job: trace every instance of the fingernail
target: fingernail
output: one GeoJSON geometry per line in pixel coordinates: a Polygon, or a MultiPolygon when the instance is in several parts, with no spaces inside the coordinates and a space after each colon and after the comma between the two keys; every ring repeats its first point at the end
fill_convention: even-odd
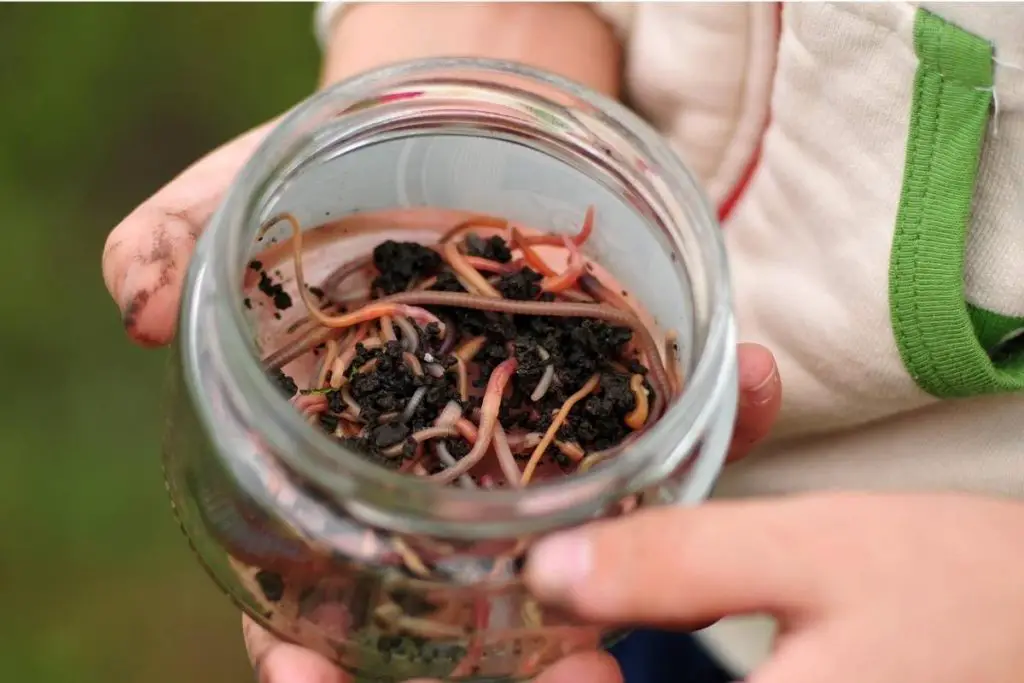
{"type": "Polygon", "coordinates": [[[592,547],[586,533],[574,532],[548,537],[538,542],[531,551],[527,569],[532,589],[541,597],[553,600],[565,599],[567,589],[586,580],[592,569],[592,547]]]}
{"type": "Polygon", "coordinates": [[[772,400],[775,396],[777,389],[777,384],[779,379],[777,367],[773,366],[772,370],[764,380],[754,387],[743,391],[743,401],[749,405],[757,406],[765,404],[772,400]]]}

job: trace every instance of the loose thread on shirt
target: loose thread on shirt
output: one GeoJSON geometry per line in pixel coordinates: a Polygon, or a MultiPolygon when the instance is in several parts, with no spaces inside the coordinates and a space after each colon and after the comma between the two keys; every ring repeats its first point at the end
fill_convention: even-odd
{"type": "Polygon", "coordinates": [[[991,133],[993,138],[998,137],[998,121],[1000,108],[999,103],[998,93],[995,87],[976,87],[976,91],[990,92],[992,96],[992,108],[991,133]]]}
{"type": "MultiPolygon", "coordinates": [[[[995,84],[991,87],[978,87],[977,90],[991,92],[992,96],[992,107],[993,111],[991,125],[991,133],[994,138],[998,136],[998,126],[1000,110],[999,96],[995,84]]],[[[992,61],[996,68],[1002,68],[1011,70],[1024,72],[1024,66],[1005,60],[998,59],[993,56],[992,61]]],[[[994,84],[995,78],[992,79],[994,84]]]]}
{"type": "Polygon", "coordinates": [[[1024,71],[1024,67],[1008,61],[1002,60],[997,59],[993,57],[992,59],[993,63],[1000,67],[1020,71],[1024,71]]]}

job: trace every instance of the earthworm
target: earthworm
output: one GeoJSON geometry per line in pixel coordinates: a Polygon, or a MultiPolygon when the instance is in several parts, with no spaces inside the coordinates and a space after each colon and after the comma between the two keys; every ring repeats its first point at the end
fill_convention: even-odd
{"type": "MultiPolygon", "coordinates": [[[[593,231],[595,214],[593,206],[590,206],[586,211],[580,232],[576,235],[570,238],[576,247],[582,247],[590,237],[593,231]]],[[[531,245],[563,246],[562,236],[558,235],[531,235],[524,239],[531,245]]]]}
{"type": "Polygon", "coordinates": [[[331,296],[347,278],[361,270],[369,268],[372,264],[372,255],[368,255],[342,265],[337,268],[324,278],[319,288],[332,300],[335,298],[331,296]]]}
{"type": "Polygon", "coordinates": [[[450,317],[443,315],[439,315],[439,317],[445,325],[445,329],[448,331],[442,341],[438,351],[439,356],[446,356],[451,350],[457,341],[458,333],[454,322],[450,317]]]}
{"type": "MultiPolygon", "coordinates": [[[[435,450],[440,461],[447,467],[455,467],[457,463],[456,459],[451,454],[444,440],[438,440],[435,445],[435,450]]],[[[458,479],[459,483],[465,488],[474,489],[476,485],[472,478],[467,474],[463,474],[458,479]]]]}
{"type": "Polygon", "coordinates": [[[397,336],[394,329],[394,325],[390,315],[381,315],[379,320],[382,338],[387,342],[397,341],[397,336]]]}
{"type": "Polygon", "coordinates": [[[505,387],[519,365],[513,356],[499,364],[490,375],[482,404],[478,437],[470,452],[460,459],[455,467],[445,469],[441,473],[431,476],[431,479],[439,483],[449,483],[461,475],[467,472],[479,463],[489,448],[493,435],[505,387]]]}
{"type": "Polygon", "coordinates": [[[599,302],[604,303],[626,312],[633,313],[632,307],[628,303],[620,294],[607,287],[592,275],[585,273],[580,276],[579,281],[581,287],[585,293],[591,296],[599,302]]]}
{"type": "Polygon", "coordinates": [[[541,282],[541,290],[547,292],[560,292],[574,286],[580,276],[584,272],[585,262],[575,244],[567,237],[563,237],[564,243],[570,253],[570,258],[566,269],[563,273],[546,277],[541,282]]]}
{"type": "Polygon", "coordinates": [[[630,381],[630,388],[635,398],[635,408],[631,412],[627,414],[624,421],[634,431],[642,428],[646,422],[648,417],[648,398],[643,376],[639,374],[632,374],[630,381]]]}
{"type": "Polygon", "coordinates": [[[502,218],[480,214],[476,216],[471,217],[459,223],[441,235],[438,241],[439,244],[443,245],[454,240],[462,234],[470,229],[488,228],[500,230],[506,229],[508,225],[508,221],[502,218]]]}
{"type": "Polygon", "coordinates": [[[413,354],[407,351],[402,354],[403,361],[408,369],[417,377],[422,377],[424,373],[422,365],[418,358],[413,354]]]}
{"type": "Polygon", "coordinates": [[[534,450],[523,472],[521,481],[524,486],[528,484],[543,454],[565,421],[571,409],[577,403],[596,389],[600,380],[600,374],[595,374],[584,384],[582,388],[568,398],[559,410],[551,424],[548,428],[542,440],[534,450]]]}
{"type": "Polygon", "coordinates": [[[489,259],[473,256],[463,256],[466,262],[477,271],[490,273],[505,274],[515,272],[511,265],[502,263],[489,259]]]}
{"type": "Polygon", "coordinates": [[[434,323],[444,325],[433,314],[422,309],[398,303],[390,302],[385,299],[379,299],[351,313],[330,316],[323,313],[315,302],[311,300],[305,284],[302,262],[302,229],[296,218],[291,213],[282,213],[269,220],[263,227],[264,232],[269,226],[281,221],[288,222],[292,230],[292,242],[294,253],[294,269],[298,292],[311,317],[325,327],[343,328],[387,315],[403,315],[425,324],[434,323]]]}
{"type": "Polygon", "coordinates": [[[521,486],[521,478],[522,474],[516,462],[509,446],[505,432],[500,422],[496,422],[494,427],[493,440],[494,449],[498,459],[499,464],[505,477],[512,486],[517,488],[521,486]]]}
{"type": "Polygon", "coordinates": [[[467,261],[465,256],[459,251],[458,243],[453,240],[444,245],[444,253],[445,259],[458,276],[468,285],[467,290],[491,298],[501,298],[501,294],[467,261]]]}
{"type": "Polygon", "coordinates": [[[403,345],[406,351],[412,353],[416,353],[419,346],[419,336],[413,323],[404,317],[399,316],[394,319],[394,323],[401,330],[403,339],[403,345]]]}
{"type": "Polygon", "coordinates": [[[348,408],[357,418],[361,416],[362,412],[362,408],[359,404],[353,397],[348,386],[344,386],[340,391],[340,395],[343,401],[348,408]]]}
{"type": "Polygon", "coordinates": [[[454,355],[465,362],[471,362],[483,347],[487,340],[485,336],[482,335],[471,338],[464,343],[455,351],[454,355]]]}
{"type": "Polygon", "coordinates": [[[338,355],[341,344],[336,340],[328,340],[326,343],[326,349],[322,359],[315,384],[312,388],[317,389],[324,386],[330,373],[334,360],[338,355]]]}
{"type": "Polygon", "coordinates": [[[467,363],[459,356],[455,355],[458,383],[458,388],[460,399],[464,402],[468,401],[469,395],[469,384],[467,363]]]}
{"type": "Polygon", "coordinates": [[[401,422],[407,422],[412,418],[423,399],[427,391],[427,386],[419,386],[416,390],[408,402],[401,416],[401,422]]]}
{"type": "Polygon", "coordinates": [[[561,453],[575,462],[581,461],[586,455],[582,448],[577,444],[573,442],[568,442],[556,440],[554,444],[561,453]]]}
{"type": "Polygon", "coordinates": [[[424,428],[411,434],[410,438],[417,442],[424,442],[431,439],[440,438],[448,438],[454,436],[458,433],[454,425],[440,425],[436,424],[433,426],[424,428]]]}
{"type": "MultiPolygon", "coordinates": [[[[547,364],[540,380],[529,398],[534,402],[540,401],[547,392],[552,383],[554,375],[554,364],[547,364]]],[[[550,354],[542,347],[538,346],[537,351],[542,360],[546,362],[550,359],[550,354]]]]}
{"type": "Polygon", "coordinates": [[[514,247],[519,249],[522,253],[525,264],[535,271],[546,277],[551,277],[556,276],[556,272],[535,252],[519,230],[515,228],[511,228],[510,232],[511,242],[514,247]]]}

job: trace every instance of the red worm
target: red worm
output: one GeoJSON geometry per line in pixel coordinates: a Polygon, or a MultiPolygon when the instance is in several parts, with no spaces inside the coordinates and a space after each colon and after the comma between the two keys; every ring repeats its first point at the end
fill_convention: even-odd
{"type": "Polygon", "coordinates": [[[511,263],[507,264],[501,263],[493,260],[475,256],[463,256],[468,264],[478,271],[499,274],[503,274],[515,272],[518,268],[513,268],[511,263]]]}
{"type": "Polygon", "coordinates": [[[510,234],[513,247],[519,248],[523,255],[523,259],[528,266],[545,277],[551,277],[556,275],[555,271],[533,250],[526,238],[522,235],[520,231],[513,227],[510,231],[510,234]]]}
{"type": "Polygon", "coordinates": [[[298,292],[311,317],[325,327],[334,328],[345,328],[359,323],[389,315],[403,315],[423,324],[436,323],[443,328],[443,323],[432,314],[422,309],[383,300],[379,300],[350,313],[334,316],[327,315],[321,311],[317,303],[312,301],[306,287],[302,264],[302,229],[297,219],[291,213],[283,213],[271,218],[263,227],[263,231],[282,220],[288,222],[292,230],[292,242],[294,253],[294,268],[298,292]]]}
{"type": "Polygon", "coordinates": [[[542,291],[556,293],[573,287],[584,271],[585,262],[578,248],[570,238],[562,236],[563,241],[570,254],[569,262],[565,271],[561,274],[545,277],[540,284],[542,291]]]}
{"type": "Polygon", "coordinates": [[[496,424],[504,390],[519,364],[515,358],[509,358],[498,365],[491,374],[481,407],[480,424],[477,440],[470,451],[453,467],[448,468],[430,478],[439,483],[449,483],[476,466],[483,458],[490,446],[496,424]]]}
{"type": "MultiPolygon", "coordinates": [[[[571,238],[573,242],[577,247],[582,247],[592,234],[594,223],[594,208],[592,206],[587,209],[581,231],[575,236],[571,238]]],[[[555,246],[563,246],[561,235],[548,234],[525,237],[525,241],[532,246],[540,245],[555,246]]]]}
{"type": "Polygon", "coordinates": [[[471,289],[484,296],[492,298],[501,298],[500,293],[467,261],[467,257],[460,252],[455,241],[445,243],[443,252],[446,260],[453,270],[467,281],[471,289]]]}

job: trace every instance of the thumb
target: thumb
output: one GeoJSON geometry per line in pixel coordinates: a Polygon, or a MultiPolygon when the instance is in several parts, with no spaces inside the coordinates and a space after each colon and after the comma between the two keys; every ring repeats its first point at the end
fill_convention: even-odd
{"type": "Polygon", "coordinates": [[[772,502],[712,502],[696,508],[661,508],[642,511],[620,520],[602,522],[543,539],[532,549],[526,568],[526,582],[539,599],[567,608],[587,619],[603,623],[636,624],[693,627],[735,614],[770,613],[781,618],[795,616],[817,603],[816,572],[800,553],[810,547],[800,536],[808,534],[800,522],[807,511],[796,501],[772,502]]]}
{"type": "Polygon", "coordinates": [[[772,352],[760,345],[751,343],[740,343],[738,347],[738,356],[740,393],[738,411],[732,442],[727,461],[732,462],[743,457],[756,445],[768,436],[780,411],[782,402],[782,386],[778,368],[772,352]]]}
{"type": "Polygon", "coordinates": [[[221,147],[194,164],[138,207],[111,232],[104,247],[102,266],[105,284],[120,310],[126,331],[133,340],[145,346],[165,345],[173,337],[183,279],[197,239],[237,173],[258,146],[274,122],[270,122],[248,132],[221,147]]]}
{"type": "Polygon", "coordinates": [[[351,683],[351,678],[318,653],[290,643],[285,643],[258,625],[247,616],[242,617],[244,642],[258,683],[351,683]]]}

